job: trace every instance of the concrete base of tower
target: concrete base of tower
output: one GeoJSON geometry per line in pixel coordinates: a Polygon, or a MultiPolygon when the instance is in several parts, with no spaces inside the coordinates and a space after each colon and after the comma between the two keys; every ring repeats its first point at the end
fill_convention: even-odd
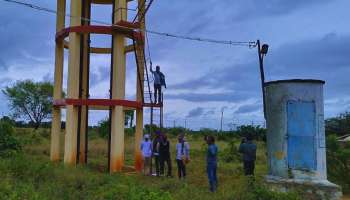
{"type": "Polygon", "coordinates": [[[302,199],[315,200],[341,200],[342,196],[342,192],[341,187],[337,185],[326,180],[317,180],[295,179],[288,179],[272,176],[266,176],[265,181],[266,185],[273,191],[284,192],[296,192],[302,195],[302,199]]]}

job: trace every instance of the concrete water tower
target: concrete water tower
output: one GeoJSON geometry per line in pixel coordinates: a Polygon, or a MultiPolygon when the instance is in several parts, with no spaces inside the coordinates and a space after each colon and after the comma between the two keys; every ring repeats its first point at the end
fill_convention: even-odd
{"type": "Polygon", "coordinates": [[[156,105],[151,101],[146,103],[144,98],[145,84],[148,80],[147,67],[144,53],[145,23],[145,16],[148,6],[145,0],[137,0],[137,13],[132,21],[128,21],[128,4],[131,0],[57,0],[56,51],[54,90],[54,105],[52,115],[51,148],[51,161],[59,161],[60,159],[61,110],[66,108],[66,124],[64,148],[64,163],[70,165],[83,164],[87,163],[88,143],[88,120],[89,110],[109,110],[110,124],[108,143],[108,168],[110,173],[123,171],[124,166],[124,115],[126,110],[136,110],[136,118],[134,154],[134,169],[140,171],[142,167],[142,159],[139,146],[143,133],[143,107],[163,107],[162,103],[156,105]],[[109,99],[91,99],[89,93],[90,54],[111,54],[109,99]],[[126,65],[126,55],[133,52],[136,62],[136,100],[125,100],[126,65]],[[103,4],[110,7],[112,20],[111,24],[95,25],[91,15],[92,4],[103,4]],[[91,46],[90,35],[108,35],[112,38],[111,47],[101,47],[91,46]],[[67,95],[64,99],[62,95],[63,79],[64,53],[67,48],[68,58],[67,95]],[[67,2],[70,2],[69,27],[65,26],[67,2]]]}

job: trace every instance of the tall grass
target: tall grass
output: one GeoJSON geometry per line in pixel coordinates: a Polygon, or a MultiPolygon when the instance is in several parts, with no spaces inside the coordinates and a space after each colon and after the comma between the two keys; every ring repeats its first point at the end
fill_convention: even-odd
{"type": "MultiPolygon", "coordinates": [[[[224,200],[252,200],[256,199],[267,200],[287,200],[298,199],[298,195],[293,193],[278,193],[269,191],[263,184],[263,177],[266,173],[266,164],[265,148],[263,143],[259,143],[259,153],[258,157],[261,161],[257,162],[256,171],[256,180],[253,182],[242,175],[243,170],[240,162],[224,162],[220,153],[218,169],[219,188],[216,193],[209,193],[205,167],[205,145],[203,141],[189,138],[191,149],[191,161],[187,166],[188,175],[186,181],[181,181],[176,178],[176,165],[173,156],[173,172],[174,178],[156,177],[146,177],[139,174],[120,174],[110,175],[105,171],[107,163],[107,140],[99,138],[89,140],[89,162],[87,166],[68,167],[60,163],[56,164],[49,162],[49,139],[42,137],[34,142],[28,142],[33,136],[22,131],[19,135],[27,142],[24,147],[23,153],[12,157],[0,160],[0,199],[109,199],[142,200],[166,200],[170,199],[193,200],[213,200],[217,199],[224,200]]],[[[126,164],[133,165],[133,150],[134,146],[132,137],[126,137],[126,164]]],[[[218,145],[221,152],[230,147],[228,142],[220,141],[218,145]]],[[[171,137],[171,151],[174,156],[176,140],[171,137]]]]}

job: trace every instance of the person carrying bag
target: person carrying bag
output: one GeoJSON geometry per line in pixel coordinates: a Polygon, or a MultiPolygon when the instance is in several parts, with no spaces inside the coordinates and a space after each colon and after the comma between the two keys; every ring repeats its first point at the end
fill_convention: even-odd
{"type": "Polygon", "coordinates": [[[190,161],[189,154],[189,146],[188,142],[185,141],[184,136],[182,133],[178,138],[178,142],[176,146],[176,160],[178,171],[178,175],[179,179],[185,179],[186,175],[186,163],[187,165],[190,161]]]}

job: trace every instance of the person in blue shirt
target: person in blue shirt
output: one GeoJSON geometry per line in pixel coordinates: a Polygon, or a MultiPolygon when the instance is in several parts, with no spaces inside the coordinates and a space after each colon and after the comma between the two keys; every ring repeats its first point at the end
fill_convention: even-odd
{"type": "Polygon", "coordinates": [[[243,160],[243,164],[244,170],[246,176],[253,176],[254,174],[255,165],[256,155],[257,146],[253,142],[253,136],[250,134],[248,134],[246,138],[243,138],[239,147],[239,152],[242,153],[243,160]]]}
{"type": "Polygon", "coordinates": [[[218,148],[216,144],[215,143],[215,138],[212,136],[208,136],[205,138],[208,145],[207,156],[207,173],[209,182],[210,190],[211,192],[215,192],[217,188],[218,181],[217,180],[217,160],[218,148]]]}
{"type": "Polygon", "coordinates": [[[165,77],[164,74],[160,71],[160,67],[158,66],[156,66],[156,70],[154,72],[151,64],[150,69],[151,73],[153,74],[154,82],[154,100],[156,104],[158,99],[158,103],[159,105],[162,101],[162,87],[163,85],[166,89],[165,77]]]}

